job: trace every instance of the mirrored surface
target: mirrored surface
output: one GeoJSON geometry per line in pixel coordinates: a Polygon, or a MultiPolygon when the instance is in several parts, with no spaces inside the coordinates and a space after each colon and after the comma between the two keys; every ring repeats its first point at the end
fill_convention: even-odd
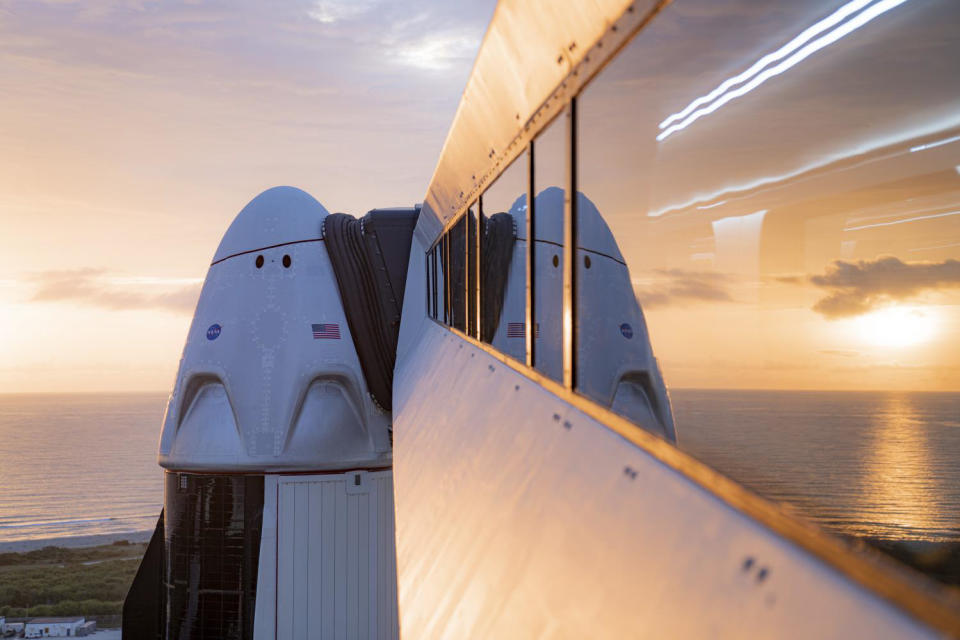
{"type": "Polygon", "coordinates": [[[494,345],[497,349],[521,362],[526,359],[525,332],[526,258],[527,243],[525,239],[529,161],[525,153],[513,162],[482,195],[483,238],[482,249],[482,311],[481,318],[482,330],[481,341],[494,345]]]}
{"type": "Polygon", "coordinates": [[[563,246],[564,196],[567,183],[568,116],[562,113],[538,135],[534,142],[534,225],[536,242],[534,248],[534,368],[557,381],[563,381],[562,326],[563,312],[563,246]]]}
{"type": "Polygon", "coordinates": [[[447,311],[446,320],[447,324],[462,332],[466,331],[467,306],[466,239],[466,216],[461,216],[448,232],[445,237],[446,258],[444,266],[444,278],[446,282],[447,304],[447,311]]]}
{"type": "MultiPolygon", "coordinates": [[[[960,327],[960,40],[960,4],[947,0],[716,4],[705,0],[677,1],[665,8],[584,91],[578,101],[578,198],[587,200],[612,233],[626,267],[672,401],[681,446],[764,495],[782,501],[834,531],[867,539],[922,566],[935,548],[941,560],[922,567],[946,581],[960,582],[960,564],[941,551],[960,541],[960,327]]],[[[580,292],[580,370],[617,368],[609,352],[582,347],[604,333],[615,336],[620,327],[589,322],[593,306],[580,292]]],[[[607,386],[591,387],[582,374],[581,392],[602,403],[611,401],[607,386]]],[[[588,255],[578,256],[578,275],[589,291],[591,274],[583,262],[588,255]]],[[[581,215],[580,245],[592,230],[581,215]]]]}

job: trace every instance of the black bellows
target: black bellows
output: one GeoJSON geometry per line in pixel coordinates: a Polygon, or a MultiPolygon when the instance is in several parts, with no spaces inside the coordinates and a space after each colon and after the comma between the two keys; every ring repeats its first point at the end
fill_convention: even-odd
{"type": "Polygon", "coordinates": [[[348,324],[368,388],[376,403],[388,411],[392,410],[392,384],[411,241],[418,214],[418,210],[373,210],[360,220],[346,214],[331,214],[325,219],[323,237],[333,268],[348,324]]]}

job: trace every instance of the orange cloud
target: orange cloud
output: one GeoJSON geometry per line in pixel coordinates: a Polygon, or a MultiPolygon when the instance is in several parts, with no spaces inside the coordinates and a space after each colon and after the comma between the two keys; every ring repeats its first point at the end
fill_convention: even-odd
{"type": "Polygon", "coordinates": [[[701,302],[735,302],[727,289],[730,279],[726,274],[703,271],[692,271],[681,269],[658,269],[653,271],[660,278],[660,282],[650,288],[644,289],[635,286],[635,294],[644,309],[680,303],[701,302]]]}
{"type": "Polygon", "coordinates": [[[838,260],[823,274],[810,277],[811,283],[830,292],[814,305],[813,309],[828,318],[837,318],[862,314],[891,301],[900,301],[914,297],[925,291],[960,287],[960,261],[952,259],[937,263],[922,262],[906,263],[894,257],[888,256],[872,261],[849,262],[838,260]]]}
{"type": "Polygon", "coordinates": [[[192,313],[195,309],[200,290],[200,284],[179,285],[160,292],[144,292],[144,285],[115,284],[106,279],[104,270],[91,268],[82,268],[70,270],[45,271],[32,276],[28,279],[37,287],[30,300],[36,302],[54,302],[69,301],[114,310],[160,309],[177,313],[192,313]]]}

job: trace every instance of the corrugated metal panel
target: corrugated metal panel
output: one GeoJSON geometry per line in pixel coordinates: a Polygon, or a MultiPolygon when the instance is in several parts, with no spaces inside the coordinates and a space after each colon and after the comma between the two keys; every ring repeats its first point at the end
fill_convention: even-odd
{"type": "Polygon", "coordinates": [[[378,472],[352,472],[334,475],[280,477],[278,496],[277,605],[276,640],[296,639],[397,638],[399,633],[397,616],[392,471],[378,472]]]}

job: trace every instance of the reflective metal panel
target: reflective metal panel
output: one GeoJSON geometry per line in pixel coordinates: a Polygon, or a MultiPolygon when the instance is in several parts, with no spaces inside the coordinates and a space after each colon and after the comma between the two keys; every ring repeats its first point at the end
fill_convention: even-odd
{"type": "MultiPolygon", "coordinates": [[[[662,441],[628,425],[618,432],[581,411],[554,389],[519,372],[479,346],[431,322],[416,336],[415,356],[401,360],[397,373],[396,463],[397,557],[402,634],[406,638],[851,638],[932,638],[941,636],[864,585],[889,587],[884,593],[904,593],[907,584],[883,577],[881,570],[890,564],[864,558],[834,540],[818,540],[819,558],[784,536],[786,532],[807,542],[818,537],[777,510],[662,441]],[[454,395],[458,398],[457,411],[436,410],[454,395]],[[846,560],[847,575],[822,559],[846,560]],[[780,522],[780,532],[767,525],[780,522]]],[[[917,594],[923,607],[960,628],[939,601],[917,594]]]]}
{"type": "Polygon", "coordinates": [[[567,180],[568,131],[566,117],[561,115],[534,140],[536,159],[534,166],[535,214],[535,232],[534,271],[535,291],[533,327],[535,347],[534,368],[558,381],[563,381],[562,323],[563,319],[564,202],[567,180]]]}
{"type": "Polygon", "coordinates": [[[466,230],[466,262],[465,266],[467,275],[466,286],[467,318],[466,324],[468,336],[477,337],[478,319],[478,280],[477,263],[478,259],[477,250],[477,228],[476,203],[467,212],[464,222],[466,230]]]}
{"type": "Polygon", "coordinates": [[[465,218],[461,217],[458,223],[454,225],[445,237],[447,256],[445,277],[448,281],[448,308],[447,323],[462,332],[466,332],[467,306],[467,258],[466,229],[465,218]]]}
{"type": "MultiPolygon", "coordinates": [[[[647,326],[666,382],[671,388],[681,445],[760,493],[786,501],[831,530],[868,540],[952,583],[960,576],[937,562],[960,546],[960,436],[954,427],[960,404],[960,126],[960,5],[952,0],[773,3],[740,2],[721,8],[706,0],[681,0],[666,7],[584,92],[579,100],[578,201],[589,201],[623,254],[580,255],[577,266],[585,284],[581,296],[581,391],[618,411],[619,385],[593,384],[587,372],[618,368],[617,352],[594,348],[610,336],[626,344],[647,326]],[[629,268],[632,288],[615,294],[639,302],[644,316],[612,325],[586,320],[593,308],[589,282],[599,268],[613,268],[621,259],[629,268]]],[[[580,237],[593,232],[582,215],[580,237]]]]}
{"type": "Polygon", "coordinates": [[[527,240],[525,234],[527,210],[527,158],[519,158],[501,174],[498,178],[483,194],[484,229],[482,322],[483,328],[481,339],[521,362],[525,362],[525,301],[527,240]]]}
{"type": "Polygon", "coordinates": [[[616,49],[617,45],[666,1],[572,0],[561,3],[544,0],[502,0],[498,4],[452,124],[424,201],[417,232],[424,244],[431,243],[449,221],[478,196],[504,167],[525,151],[527,143],[548,121],[560,112],[564,103],[616,49]],[[594,47],[602,37],[603,49],[594,47]]]}

